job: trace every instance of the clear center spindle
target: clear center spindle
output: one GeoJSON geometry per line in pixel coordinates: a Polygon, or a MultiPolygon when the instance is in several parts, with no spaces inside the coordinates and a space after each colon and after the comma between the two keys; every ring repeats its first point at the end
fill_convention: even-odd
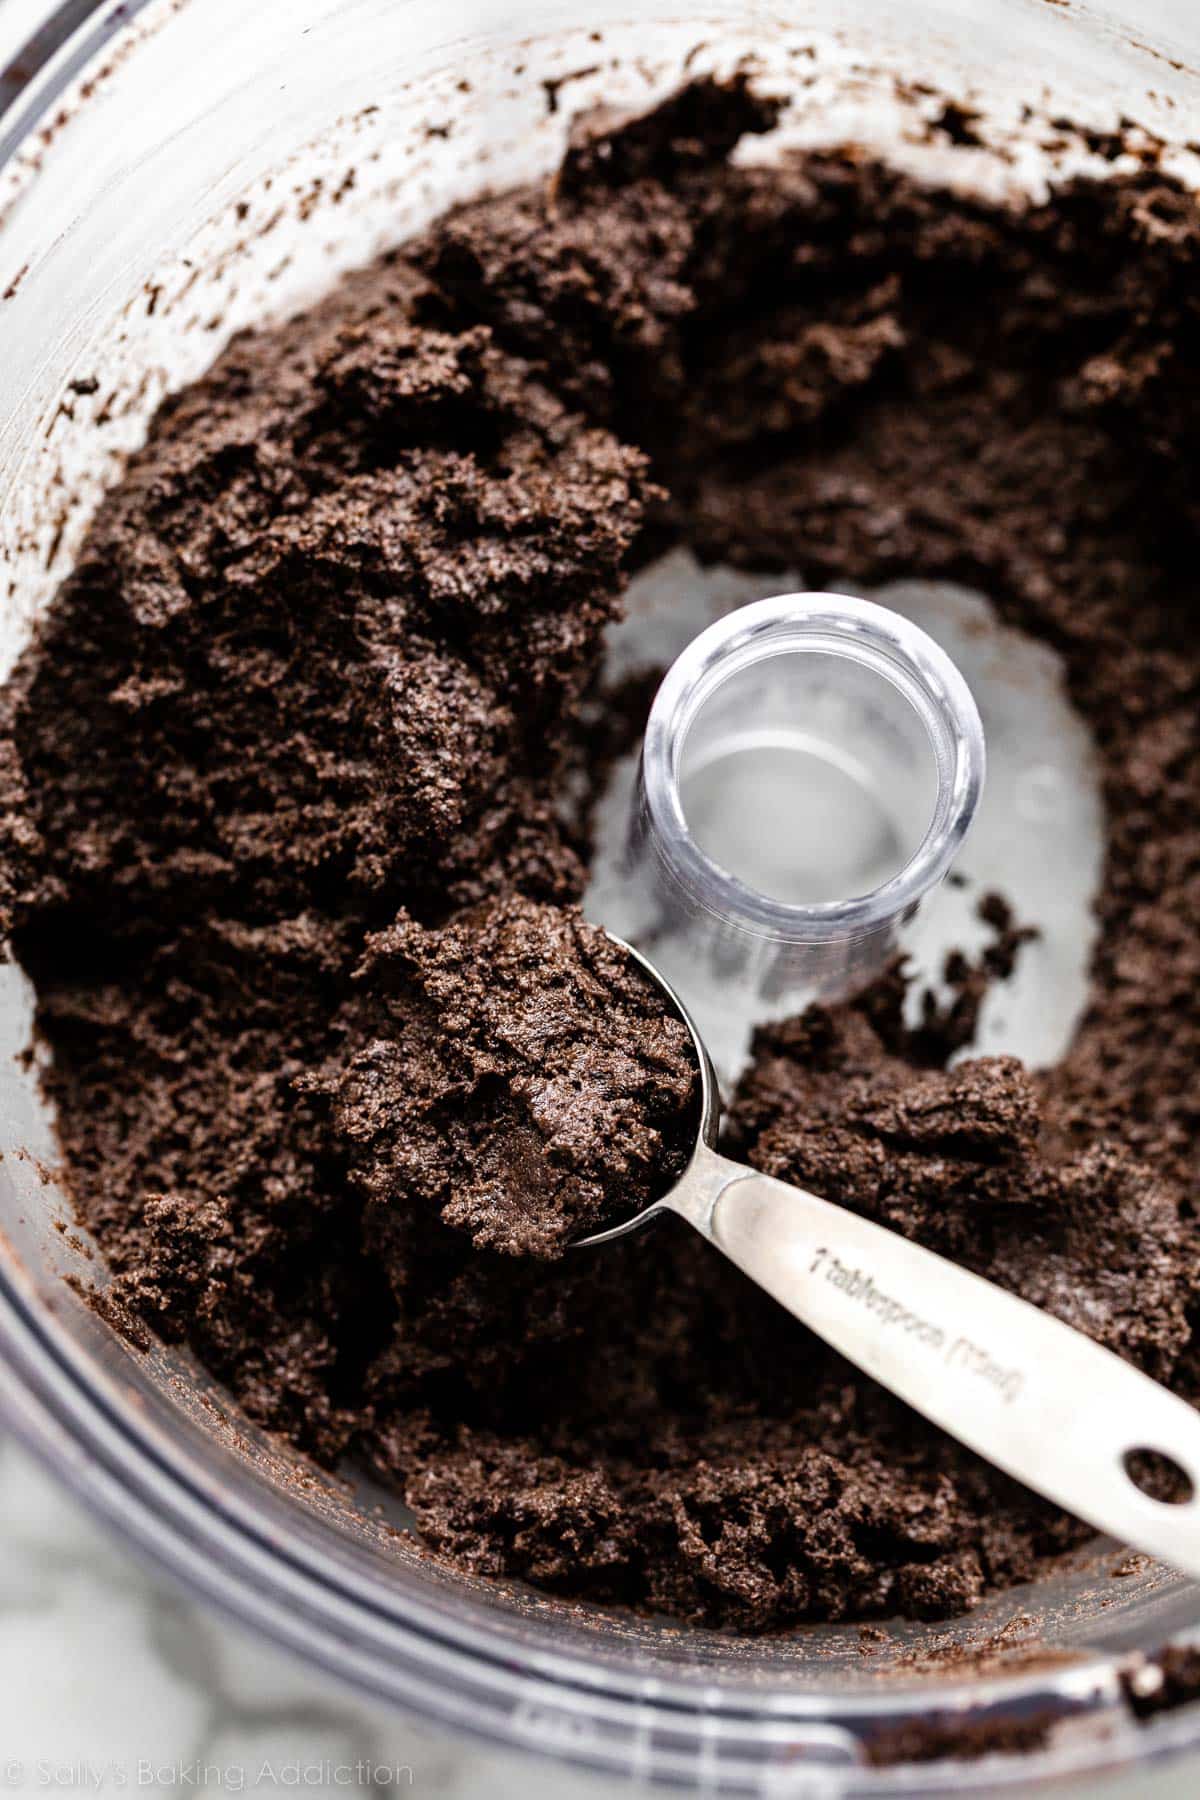
{"type": "Polygon", "coordinates": [[[764,599],[735,611],[699,635],[672,665],[654,700],[645,737],[629,839],[631,872],[651,892],[654,943],[675,942],[675,966],[703,957],[708,977],[777,1013],[781,997],[828,997],[859,985],[887,962],[922,897],[945,876],[969,828],[984,785],[985,751],[980,717],[965,680],[932,639],[909,621],[872,602],[835,594],[803,593],[764,599]]]}

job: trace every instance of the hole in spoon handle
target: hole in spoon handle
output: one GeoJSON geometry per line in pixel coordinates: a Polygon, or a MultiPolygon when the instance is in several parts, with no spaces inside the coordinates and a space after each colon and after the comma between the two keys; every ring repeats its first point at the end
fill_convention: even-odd
{"type": "Polygon", "coordinates": [[[1188,1469],[1170,1451],[1151,1447],[1148,1443],[1140,1442],[1122,1453],[1121,1466],[1126,1476],[1141,1495],[1170,1506],[1189,1504],[1195,1497],[1197,1490],[1196,1480],[1188,1469]]]}

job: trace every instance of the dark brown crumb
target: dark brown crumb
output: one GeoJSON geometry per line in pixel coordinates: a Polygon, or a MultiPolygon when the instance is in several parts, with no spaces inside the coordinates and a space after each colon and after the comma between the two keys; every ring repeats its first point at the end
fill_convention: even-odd
{"type": "Polygon", "coordinates": [[[932,1762],[947,1759],[975,1760],[991,1754],[1024,1755],[1045,1747],[1057,1715],[1047,1710],[1025,1716],[988,1714],[975,1716],[943,1717],[937,1715],[891,1727],[875,1735],[865,1744],[868,1765],[878,1768],[907,1763],[932,1762]]]}
{"type": "Polygon", "coordinates": [[[1138,1717],[1146,1718],[1194,1700],[1200,1695],[1200,1648],[1194,1646],[1174,1645],[1167,1646],[1143,1663],[1125,1673],[1123,1681],[1129,1703],[1138,1717]]]}
{"type": "MultiPolygon", "coordinates": [[[[1192,587],[1200,534],[1200,232],[1194,198],[1152,170],[1066,185],[1044,203],[1005,207],[930,190],[856,152],[803,153],[772,169],[728,160],[739,135],[769,133],[777,110],[742,83],[697,83],[642,122],[581,124],[557,182],[464,207],[292,325],[239,337],[203,382],[166,403],[2,701],[0,882],[15,953],[33,978],[72,1188],[115,1277],[108,1309],[131,1330],[187,1340],[248,1413],[329,1464],[356,1457],[405,1495],[431,1554],[564,1593],[754,1632],[814,1619],[951,1616],[1081,1540],[1085,1530],[925,1424],[796,1325],[674,1220],[643,1242],[551,1261],[502,1249],[510,1202],[410,1178],[363,1088],[365,1033],[405,1055],[411,1005],[431,1031],[436,980],[463,984],[467,940],[520,896],[552,934],[567,931],[586,876],[580,824],[561,801],[601,734],[586,711],[628,567],[665,543],[754,570],[802,568],[814,587],[916,575],[977,585],[1007,623],[1052,643],[1099,748],[1109,837],[1089,1012],[1059,1068],[1030,1073],[1006,1058],[946,1063],[971,1045],[981,993],[1010,966],[1022,933],[993,898],[983,902],[996,939],[979,964],[951,964],[952,999],[907,1029],[899,968],[855,1000],[763,1032],[729,1129],[743,1152],[1020,1289],[1194,1399],[1200,1398],[1195,1210],[1200,1138],[1200,645],[1192,587]]],[[[477,1111],[426,1138],[478,1175],[477,1111]]],[[[437,1101],[460,1053],[452,1032],[431,1051],[437,1101]]],[[[464,1010],[467,1038],[491,1018],[478,991],[464,1010]]],[[[515,1079],[506,1049],[494,1097],[505,1114],[515,1079]]]]}

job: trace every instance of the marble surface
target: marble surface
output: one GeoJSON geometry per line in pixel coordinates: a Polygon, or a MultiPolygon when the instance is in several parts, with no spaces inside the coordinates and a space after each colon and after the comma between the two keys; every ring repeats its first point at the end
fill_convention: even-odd
{"type": "Polygon", "coordinates": [[[550,1763],[484,1754],[366,1705],[153,1578],[76,1506],[15,1444],[0,1442],[0,1795],[141,1793],[146,1795],[302,1792],[348,1795],[406,1793],[460,1800],[595,1800],[605,1788],[591,1779],[570,1779],[550,1763]]]}

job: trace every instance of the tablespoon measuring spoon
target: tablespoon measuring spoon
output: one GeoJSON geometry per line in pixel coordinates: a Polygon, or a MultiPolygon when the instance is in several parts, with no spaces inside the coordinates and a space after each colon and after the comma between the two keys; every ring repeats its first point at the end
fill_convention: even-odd
{"type": "Polygon", "coordinates": [[[701,1078],[700,1123],[689,1164],[669,1192],[624,1223],[577,1240],[576,1247],[602,1246],[639,1229],[663,1212],[677,1213],[808,1328],[927,1418],[1008,1474],[1097,1528],[1200,1579],[1200,1412],[1139,1370],[1045,1311],[920,1245],[815,1195],[738,1163],[716,1150],[721,1100],[712,1064],[695,1025],[675,990],[638,950],[609,933],[658,988],[690,1033],[701,1078]],[[1144,1493],[1127,1471],[1126,1458],[1149,1450],[1177,1463],[1191,1483],[1191,1496],[1180,1502],[1159,1501],[1144,1493]]]}

